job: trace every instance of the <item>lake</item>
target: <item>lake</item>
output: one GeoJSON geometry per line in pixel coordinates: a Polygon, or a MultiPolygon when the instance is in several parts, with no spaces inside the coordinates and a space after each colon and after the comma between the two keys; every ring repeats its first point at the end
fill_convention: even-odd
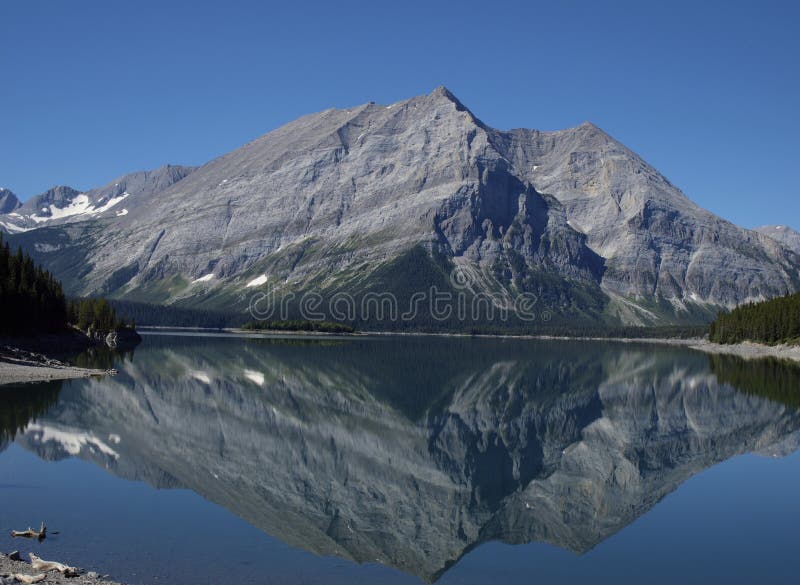
{"type": "Polygon", "coordinates": [[[80,365],[117,368],[116,377],[0,388],[0,550],[28,552],[100,571],[127,583],[214,584],[585,584],[784,584],[797,581],[796,549],[800,508],[800,375],[796,366],[774,361],[747,362],[676,347],[643,344],[430,337],[286,337],[148,333],[133,353],[80,355],[80,365]],[[8,532],[44,522],[54,534],[41,543],[11,539],[8,532]]]}

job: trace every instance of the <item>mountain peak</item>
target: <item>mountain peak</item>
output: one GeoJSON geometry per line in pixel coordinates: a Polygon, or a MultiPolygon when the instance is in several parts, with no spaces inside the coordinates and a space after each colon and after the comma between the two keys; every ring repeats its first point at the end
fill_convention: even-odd
{"type": "Polygon", "coordinates": [[[433,90],[427,97],[435,103],[449,103],[454,105],[456,112],[466,112],[473,122],[484,129],[489,128],[467,107],[444,85],[440,85],[433,90]]]}
{"type": "Polygon", "coordinates": [[[0,186],[0,214],[11,213],[22,205],[16,195],[10,190],[0,186]]]}
{"type": "Polygon", "coordinates": [[[611,136],[604,130],[592,122],[587,120],[581,123],[578,128],[583,130],[588,133],[591,134],[601,135],[607,137],[611,136]]]}
{"type": "Polygon", "coordinates": [[[52,187],[37,197],[37,199],[45,200],[49,201],[70,198],[80,194],[80,191],[66,185],[57,185],[52,187]]]}
{"type": "Polygon", "coordinates": [[[458,101],[454,95],[447,87],[443,85],[438,85],[431,93],[432,96],[439,96],[444,97],[453,101],[458,101]]]}
{"type": "Polygon", "coordinates": [[[433,90],[429,95],[435,99],[443,99],[455,104],[457,110],[462,111],[469,111],[467,107],[446,87],[444,85],[440,85],[433,90]]]}

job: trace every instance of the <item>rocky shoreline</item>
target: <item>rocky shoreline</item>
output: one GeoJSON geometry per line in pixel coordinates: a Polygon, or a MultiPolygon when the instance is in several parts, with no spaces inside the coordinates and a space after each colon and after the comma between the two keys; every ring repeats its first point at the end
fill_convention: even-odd
{"type": "Polygon", "coordinates": [[[745,342],[727,345],[713,343],[706,340],[695,340],[691,343],[687,344],[691,348],[708,353],[715,354],[735,355],[744,359],[757,359],[769,357],[800,362],[800,346],[782,345],[771,346],[752,342],[745,342]]]}
{"type": "Polygon", "coordinates": [[[602,341],[625,343],[646,343],[662,345],[681,346],[711,354],[733,355],[746,359],[752,359],[773,358],[800,362],[800,346],[784,345],[777,345],[773,346],[752,342],[743,342],[736,344],[717,344],[702,338],[691,338],[685,339],[673,338],[578,338],[541,336],[536,339],[602,341]]]}
{"type": "Polygon", "coordinates": [[[719,344],[711,342],[704,338],[613,338],[591,337],[565,337],[537,336],[536,339],[549,340],[570,340],[601,341],[625,343],[646,343],[662,345],[681,346],[711,354],[717,354],[732,355],[747,359],[773,358],[800,362],[800,346],[784,345],[777,345],[773,346],[752,342],[743,342],[736,344],[719,344]]]}
{"type": "Polygon", "coordinates": [[[10,346],[0,346],[0,385],[39,382],[100,376],[112,374],[113,371],[75,367],[63,362],[48,357],[42,354],[33,352],[10,346]]]}
{"type": "Polygon", "coordinates": [[[87,572],[68,577],[57,571],[53,570],[47,571],[35,570],[29,562],[23,561],[17,552],[8,554],[0,554],[0,585],[9,585],[30,582],[40,583],[44,585],[62,584],[79,585],[121,585],[121,584],[107,579],[108,575],[102,577],[95,572],[87,572]],[[14,575],[21,575],[31,577],[29,581],[17,579],[14,575]],[[44,579],[37,581],[38,576],[44,575],[44,579]]]}
{"type": "Polygon", "coordinates": [[[90,330],[86,332],[73,328],[61,332],[30,337],[0,337],[0,385],[14,384],[80,378],[113,374],[112,371],[76,367],[49,356],[60,357],[81,352],[93,347],[100,347],[112,350],[125,350],[135,347],[142,339],[134,329],[123,329],[118,331],[102,332],[90,330]]]}

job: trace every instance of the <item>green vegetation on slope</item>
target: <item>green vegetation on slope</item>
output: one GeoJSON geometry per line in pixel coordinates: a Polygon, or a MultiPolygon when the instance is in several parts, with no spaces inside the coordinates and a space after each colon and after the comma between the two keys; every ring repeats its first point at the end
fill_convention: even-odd
{"type": "MultiPolygon", "coordinates": [[[[518,318],[511,306],[506,320],[499,309],[490,310],[486,301],[478,303],[470,287],[456,288],[450,276],[455,266],[444,254],[418,246],[372,270],[345,269],[339,272],[336,281],[310,281],[302,288],[276,292],[273,298],[257,306],[268,325],[248,326],[254,329],[312,330],[308,324],[299,329],[296,323],[334,323],[360,331],[465,333],[470,334],[543,335],[578,337],[621,337],[642,338],[665,337],[704,337],[707,325],[641,326],[620,326],[600,321],[602,299],[592,297],[591,302],[580,300],[581,295],[592,293],[584,282],[572,281],[548,292],[542,273],[526,272],[526,284],[537,300],[533,307],[535,318],[529,321],[518,318]],[[307,292],[320,301],[313,309],[319,315],[313,320],[300,310],[301,300],[307,292]],[[434,292],[445,300],[438,306],[433,301],[434,292]],[[292,326],[275,325],[280,322],[295,322],[292,326]],[[418,294],[425,295],[420,302],[414,300],[418,294]],[[580,307],[592,307],[584,312],[580,307]]],[[[218,328],[239,327],[249,319],[240,300],[231,299],[229,307],[242,307],[237,311],[219,311],[190,307],[166,306],[112,299],[111,303],[121,315],[136,319],[136,324],[150,326],[218,328]]],[[[513,300],[520,290],[512,286],[509,294],[513,300]]]]}
{"type": "Polygon", "coordinates": [[[757,303],[740,306],[728,313],[720,314],[710,327],[709,338],[712,342],[728,344],[751,341],[769,344],[786,343],[797,344],[800,340],[800,293],[757,303]]]}
{"type": "Polygon", "coordinates": [[[108,301],[117,313],[141,326],[184,327],[193,327],[215,329],[240,326],[245,319],[245,314],[241,312],[226,312],[169,306],[115,299],[108,301]]]}

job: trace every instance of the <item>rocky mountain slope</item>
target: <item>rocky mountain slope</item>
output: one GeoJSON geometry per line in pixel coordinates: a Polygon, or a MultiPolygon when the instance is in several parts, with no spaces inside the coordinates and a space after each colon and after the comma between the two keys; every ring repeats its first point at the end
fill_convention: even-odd
{"type": "MultiPolygon", "coordinates": [[[[516,297],[525,291],[537,298],[537,310],[563,320],[661,324],[706,319],[721,308],[800,289],[800,255],[763,234],[739,228],[696,206],[640,157],[591,124],[557,132],[526,130],[498,131],[483,124],[444,87],[431,93],[387,106],[372,103],[305,116],[197,169],[186,177],[136,194],[106,212],[96,213],[124,194],[125,190],[88,200],[80,221],[66,227],[46,227],[19,234],[16,241],[40,254],[37,259],[53,268],[74,295],[101,293],[125,298],[211,308],[246,307],[255,290],[268,288],[283,298],[311,290],[329,300],[339,293],[392,292],[404,307],[415,293],[435,286],[453,291],[449,275],[456,265],[469,270],[471,294],[490,293],[516,297]]],[[[30,206],[28,219],[41,217],[30,206]]],[[[51,210],[49,219],[64,212],[51,210]]]]}
{"type": "Polygon", "coordinates": [[[181,342],[153,340],[130,361],[118,363],[119,375],[104,381],[80,381],[65,387],[51,410],[29,425],[16,441],[46,459],[79,456],[123,477],[161,487],[190,489],[289,544],[323,555],[336,555],[360,562],[380,562],[434,581],[474,546],[493,540],[515,543],[542,541],[582,554],[635,520],[691,476],[734,455],[755,451],[783,455],[796,448],[800,417],[795,409],[744,393],[718,381],[705,356],[682,349],[562,343],[558,348],[546,343],[401,339],[383,351],[373,340],[336,343],[308,343],[301,349],[277,342],[182,338],[181,342]]]}
{"type": "Polygon", "coordinates": [[[784,225],[770,225],[768,226],[763,226],[756,229],[757,232],[764,234],[783,244],[792,250],[800,253],[800,233],[788,226],[784,225]]]}
{"type": "Polygon", "coordinates": [[[149,195],[162,190],[187,176],[194,168],[168,165],[152,171],[144,171],[128,174],[103,187],[81,192],[67,186],[56,186],[29,200],[10,209],[0,225],[9,233],[19,233],[47,225],[56,225],[98,218],[122,217],[149,195]]]}
{"type": "Polygon", "coordinates": [[[729,307],[749,300],[772,296],[797,287],[797,257],[760,234],[740,228],[700,208],[641,158],[592,124],[586,123],[579,127],[557,132],[518,130],[496,134],[501,150],[525,179],[542,191],[555,195],[564,206],[573,228],[587,235],[587,244],[606,260],[602,285],[611,297],[666,301],[680,307],[708,304],[729,307]]]}

